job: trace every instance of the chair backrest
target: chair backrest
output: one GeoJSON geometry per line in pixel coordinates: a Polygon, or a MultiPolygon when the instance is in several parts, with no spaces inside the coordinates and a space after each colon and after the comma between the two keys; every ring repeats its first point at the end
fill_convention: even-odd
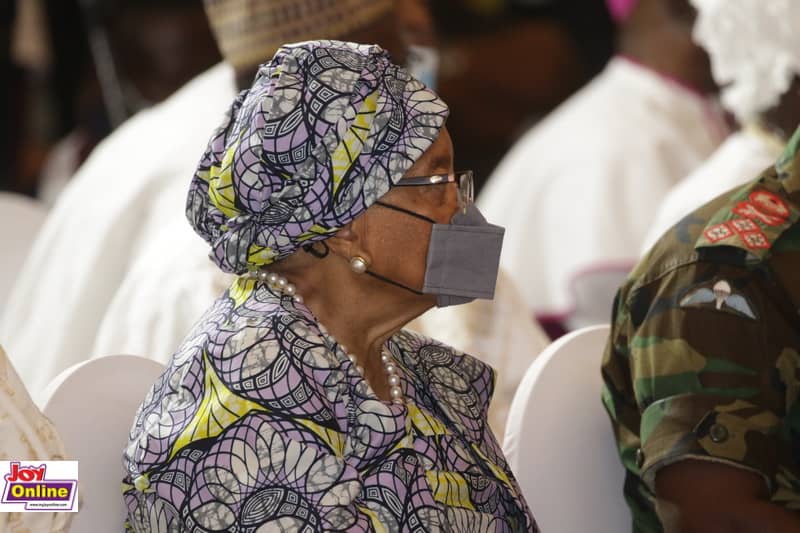
{"type": "Polygon", "coordinates": [[[44,413],[53,423],[61,435],[68,455],[79,461],[79,489],[80,501],[79,512],[72,524],[71,533],[121,531],[126,515],[121,488],[123,476],[122,456],[136,409],[143,400],[149,388],[164,370],[164,365],[143,357],[126,355],[114,355],[86,361],[70,367],[54,379],[45,391],[44,413]]]}
{"type": "Polygon", "coordinates": [[[47,214],[47,209],[45,205],[28,197],[19,194],[0,192],[0,251],[0,306],[1,310],[22,266],[30,248],[47,214]]]}
{"type": "Polygon", "coordinates": [[[592,326],[572,332],[552,343],[534,361],[524,376],[510,408],[504,443],[504,452],[541,530],[562,533],[623,533],[632,529],[631,517],[623,496],[624,471],[615,449],[615,442],[608,416],[601,403],[601,360],[609,330],[608,326],[592,326]]]}

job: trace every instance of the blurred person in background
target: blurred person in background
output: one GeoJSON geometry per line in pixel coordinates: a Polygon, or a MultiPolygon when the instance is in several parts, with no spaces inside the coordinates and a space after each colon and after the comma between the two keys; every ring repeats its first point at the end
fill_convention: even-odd
{"type": "MultiPolygon", "coordinates": [[[[220,55],[206,19],[201,0],[85,0],[80,3],[81,29],[85,28],[93,69],[85,69],[77,79],[77,94],[61,105],[73,106],[75,125],[53,147],[42,167],[37,196],[51,206],[77,169],[100,141],[129,117],[140,111],[164,100],[191,79],[219,61],[220,55]]],[[[71,78],[77,75],[66,65],[59,64],[55,73],[71,78]]],[[[63,40],[68,29],[53,27],[53,38],[63,40]]],[[[58,16],[65,6],[49,5],[52,16],[58,16]]],[[[69,57],[62,60],[74,62],[75,58],[69,57]]],[[[79,35],[70,34],[75,40],[79,35]]]]}
{"type": "Polygon", "coordinates": [[[476,171],[476,193],[480,191],[487,178],[514,143],[528,127],[559,104],[593,76],[604,64],[611,52],[612,27],[601,0],[551,0],[537,1],[515,0],[437,0],[430,3],[441,47],[441,65],[438,89],[454,111],[451,126],[452,135],[458,145],[462,164],[476,171]]]}
{"type": "Polygon", "coordinates": [[[615,291],[634,262],[658,205],[671,187],[703,162],[723,140],[727,128],[714,100],[716,90],[706,53],[691,39],[695,13],[688,0],[609,0],[609,8],[619,24],[618,53],[602,73],[524,136],[501,163],[477,201],[485,211],[509,228],[501,264],[521,289],[530,310],[554,337],[566,330],[608,320],[608,309],[615,291]]]}
{"type": "Polygon", "coordinates": [[[24,194],[31,196],[35,194],[39,169],[46,154],[51,111],[44,104],[48,103],[46,84],[52,60],[52,47],[46,28],[46,19],[41,0],[19,2],[12,0],[1,3],[0,12],[0,77],[3,81],[0,91],[4,105],[0,127],[0,155],[5,164],[0,172],[0,190],[24,194]]]}
{"type": "Polygon", "coordinates": [[[19,136],[19,120],[16,115],[21,108],[18,95],[22,93],[17,86],[18,82],[18,68],[12,56],[12,33],[17,14],[16,2],[3,2],[0,8],[0,76],[4,81],[0,86],[0,94],[3,104],[2,115],[3,119],[0,125],[0,156],[5,163],[4,169],[0,175],[0,190],[12,190],[16,188],[14,183],[17,173],[17,160],[19,136]]]}
{"type": "Polygon", "coordinates": [[[3,49],[5,90],[9,92],[3,130],[8,142],[2,143],[8,153],[6,170],[0,188],[39,197],[50,206],[65,184],[98,142],[129,116],[146,106],[161,101],[191,78],[220,59],[199,0],[167,0],[163,2],[127,0],[24,0],[4,3],[3,21],[9,28],[3,33],[8,47],[3,49]],[[146,73],[140,66],[146,63],[151,67],[146,73]]]}
{"type": "MultiPolygon", "coordinates": [[[[790,133],[800,121],[800,32],[796,31],[800,23],[800,3],[789,0],[764,0],[757,2],[742,0],[691,0],[699,12],[694,37],[709,53],[715,79],[721,88],[721,104],[736,117],[739,127],[702,166],[671,190],[661,206],[642,249],[647,251],[665,231],[697,207],[711,200],[721,192],[745,183],[773,162],[782,151],[790,133]]],[[[686,219],[685,224],[693,224],[692,219],[686,219]]]]}

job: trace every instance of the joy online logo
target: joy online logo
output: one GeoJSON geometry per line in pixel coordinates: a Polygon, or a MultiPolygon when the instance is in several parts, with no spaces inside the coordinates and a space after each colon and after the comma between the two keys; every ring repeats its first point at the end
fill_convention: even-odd
{"type": "MultiPolygon", "coordinates": [[[[46,479],[48,463],[41,464],[37,466],[24,466],[19,462],[9,462],[8,473],[4,475],[5,487],[0,504],[2,504],[5,510],[12,510],[8,504],[25,504],[24,510],[37,511],[55,511],[72,510],[77,490],[77,479],[46,479]]],[[[58,462],[50,462],[51,465],[58,462]]]]}

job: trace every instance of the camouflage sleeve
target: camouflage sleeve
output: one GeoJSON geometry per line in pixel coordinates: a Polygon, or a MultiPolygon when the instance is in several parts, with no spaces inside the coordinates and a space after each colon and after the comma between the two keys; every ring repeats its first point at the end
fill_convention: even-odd
{"type": "Polygon", "coordinates": [[[633,334],[626,302],[627,292],[624,287],[615,298],[610,334],[604,354],[602,370],[604,385],[602,392],[603,403],[610,417],[621,461],[628,472],[624,486],[625,497],[632,514],[634,531],[651,532],[661,531],[660,523],[656,517],[653,505],[653,494],[639,481],[640,473],[638,459],[642,456],[640,451],[639,430],[642,415],[635,400],[631,377],[629,340],[633,334]]]}
{"type": "Polygon", "coordinates": [[[670,272],[653,282],[634,288],[618,306],[617,319],[606,357],[624,359],[624,364],[607,365],[607,389],[605,402],[615,422],[622,457],[628,469],[639,474],[650,490],[654,490],[655,475],[660,468],[685,459],[722,462],[758,473],[773,487],[777,468],[778,433],[786,406],[785,380],[775,375],[776,363],[793,344],[790,327],[774,286],[763,273],[735,266],[706,263],[693,263],[670,272]]]}
{"type": "Polygon", "coordinates": [[[628,340],[630,335],[629,313],[625,304],[625,293],[624,289],[617,294],[614,303],[611,330],[605,350],[603,366],[603,376],[605,384],[602,392],[604,405],[611,419],[621,459],[626,469],[637,473],[636,453],[639,446],[638,429],[641,417],[634,398],[630,377],[628,340]]]}

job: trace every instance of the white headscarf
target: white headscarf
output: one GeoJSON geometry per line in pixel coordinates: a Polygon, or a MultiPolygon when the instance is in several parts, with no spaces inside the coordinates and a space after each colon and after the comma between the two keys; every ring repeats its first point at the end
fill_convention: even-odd
{"type": "Polygon", "coordinates": [[[707,50],[711,58],[713,75],[717,83],[722,87],[722,103],[742,123],[750,122],[778,103],[781,97],[789,88],[794,77],[800,73],[800,4],[797,0],[691,0],[699,13],[694,29],[694,39],[707,50]]]}

